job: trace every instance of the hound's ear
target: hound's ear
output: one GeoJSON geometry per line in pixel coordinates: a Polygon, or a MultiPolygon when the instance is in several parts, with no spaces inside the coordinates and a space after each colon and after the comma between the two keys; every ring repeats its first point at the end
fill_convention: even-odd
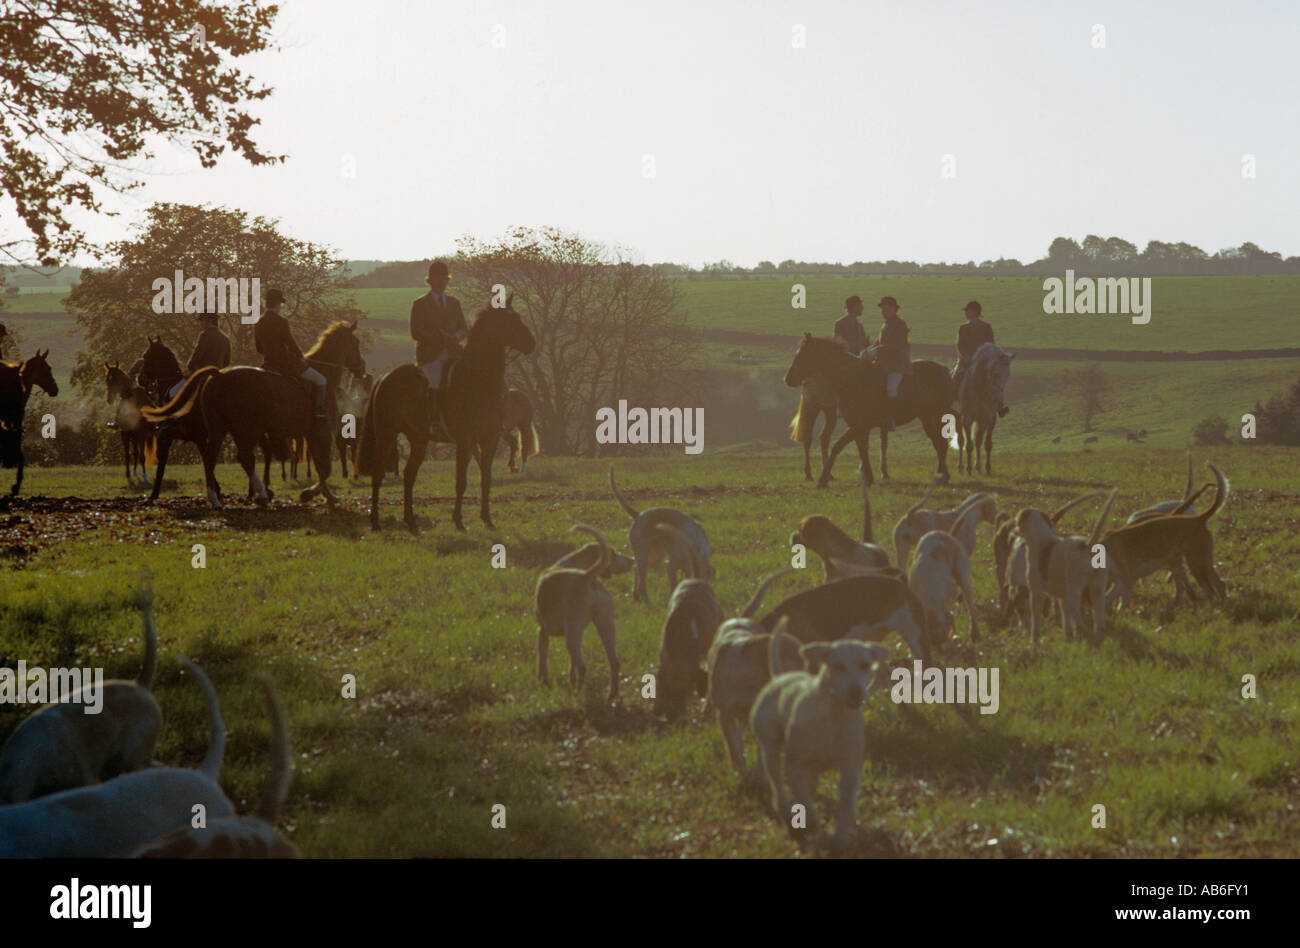
{"type": "Polygon", "coordinates": [[[514,293],[510,293],[507,297],[505,308],[509,310],[513,309],[512,304],[514,293]]]}
{"type": "Polygon", "coordinates": [[[830,643],[821,642],[804,645],[800,649],[800,654],[805,664],[805,670],[810,673],[814,672],[824,663],[832,648],[830,643]]]}
{"type": "MultiPolygon", "coordinates": [[[[111,367],[107,361],[104,361],[103,364],[106,371],[112,370],[111,369],[111,367]]],[[[38,351],[38,356],[39,354],[39,349],[38,351]]]]}
{"type": "Polygon", "coordinates": [[[805,332],[803,336],[803,341],[808,341],[812,339],[812,332],[805,332]]]}
{"type": "Polygon", "coordinates": [[[37,355],[43,359],[47,357],[49,353],[49,347],[42,353],[39,349],[37,355]]]}

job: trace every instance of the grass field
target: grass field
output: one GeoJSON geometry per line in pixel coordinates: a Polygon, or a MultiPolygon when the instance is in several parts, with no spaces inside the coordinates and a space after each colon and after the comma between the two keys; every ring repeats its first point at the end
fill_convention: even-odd
{"type": "MultiPolygon", "coordinates": [[[[165,721],[157,757],[170,764],[197,765],[206,743],[200,692],[175,666],[178,654],[195,658],[215,680],[230,734],[222,783],[242,813],[253,809],[267,771],[269,725],[251,676],[264,669],[276,680],[289,710],[297,765],[283,826],[307,856],[790,856],[801,852],[732,776],[717,723],[695,704],[687,722],[657,722],[640,693],[641,676],[655,671],[668,584],[661,571],[651,575],[651,607],[630,601],[631,576],[612,578],[624,679],[618,704],[604,702],[608,668],[593,633],[584,642],[590,673],[585,692],[537,683],[532,591],[539,570],[575,545],[573,522],[592,522],[625,551],[628,519],[609,495],[603,462],[541,457],[523,478],[497,469],[493,533],[471,516],[467,536],[450,527],[451,464],[426,462],[417,488],[418,538],[397,528],[401,490],[390,480],[384,491],[384,532],[368,530],[361,485],[342,486],[340,512],[277,502],[266,512],[240,505],[215,513],[199,502],[200,471],[182,465],[162,506],[146,509],[113,469],[31,469],[22,498],[0,514],[0,665],[105,665],[107,674],[135,676],[141,634],[130,591],[141,568],[153,571],[162,654],[157,690],[165,721]],[[357,675],[357,698],[340,697],[344,674],[357,675]],[[506,829],[491,829],[493,805],[506,806],[506,829]],[[206,569],[190,566],[196,542],[206,545],[206,569]],[[505,544],[507,568],[490,566],[495,543],[505,544]]],[[[1147,579],[1134,610],[1114,619],[1100,647],[1066,643],[1054,622],[1038,648],[997,620],[988,528],[982,528],[973,566],[984,636],[972,645],[962,619],[941,663],[1000,668],[1001,708],[994,716],[943,706],[896,706],[879,690],[865,709],[869,754],[859,805],[856,855],[955,856],[1300,856],[1300,498],[1293,450],[1239,447],[1197,452],[1232,477],[1232,496],[1212,525],[1229,601],[1174,609],[1165,583],[1147,579]],[[1107,806],[1108,828],[1091,829],[1092,806],[1107,806]],[[1258,698],[1242,699],[1245,674],[1257,676],[1258,698]]],[[[638,506],[673,505],[698,516],[710,534],[722,608],[734,615],[762,577],[790,562],[786,538],[800,516],[819,511],[850,528],[861,516],[850,460],[829,492],[803,485],[791,447],[779,452],[618,461],[620,484],[638,506]]],[[[1004,509],[1054,505],[1090,489],[1119,485],[1118,514],[1179,494],[1182,452],[1144,449],[1049,456],[1004,452],[991,479],[959,479],[934,494],[935,506],[955,504],[972,489],[992,490],[1004,509]]],[[[877,539],[926,487],[930,458],[908,449],[892,467],[893,481],[872,490],[877,539]]],[[[768,603],[817,582],[819,566],[772,589],[768,603]]],[[[562,681],[567,662],[561,643],[551,643],[552,673],[562,681]]],[[[835,799],[835,778],[827,773],[821,786],[822,811],[835,799]]],[[[0,707],[0,741],[22,715],[0,707]]],[[[1097,512],[1090,504],[1066,525],[1083,531],[1097,512]]],[[[235,466],[222,467],[227,492],[239,493],[235,466]]],[[[911,667],[904,648],[890,638],[898,663],[911,667]]]]}

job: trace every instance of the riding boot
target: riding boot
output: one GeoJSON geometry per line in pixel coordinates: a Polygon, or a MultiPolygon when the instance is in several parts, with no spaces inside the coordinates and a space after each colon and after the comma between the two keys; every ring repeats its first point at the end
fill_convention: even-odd
{"type": "Polygon", "coordinates": [[[328,419],[326,409],[325,398],[326,392],[324,386],[316,386],[314,394],[314,403],[315,419],[328,419]]]}
{"type": "Polygon", "coordinates": [[[889,396],[887,402],[889,417],[889,430],[894,431],[896,427],[895,421],[896,411],[898,404],[898,398],[895,396],[889,396]]]}

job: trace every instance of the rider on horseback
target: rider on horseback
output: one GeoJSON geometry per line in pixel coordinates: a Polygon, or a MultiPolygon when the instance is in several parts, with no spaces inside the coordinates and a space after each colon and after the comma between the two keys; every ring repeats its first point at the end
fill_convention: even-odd
{"type": "Polygon", "coordinates": [[[428,404],[431,435],[437,437],[439,432],[438,395],[443,368],[460,354],[459,345],[467,338],[468,329],[459,300],[447,294],[446,289],[449,282],[449,268],[441,260],[434,260],[429,266],[426,281],[430,288],[427,294],[413,301],[410,316],[410,334],[416,342],[416,362],[429,385],[428,404]]]}
{"type": "Polygon", "coordinates": [[[903,375],[912,375],[909,338],[910,329],[898,315],[899,305],[893,296],[884,296],[878,305],[884,318],[877,345],[868,350],[868,354],[875,358],[879,366],[886,374],[886,392],[890,405],[890,431],[895,429],[894,415],[898,413],[899,387],[903,375]]]}
{"type": "Polygon", "coordinates": [[[257,351],[264,356],[264,368],[275,373],[311,382],[314,387],[314,410],[316,421],[327,420],[326,409],[326,378],[308,365],[297,343],[293,338],[287,320],[278,312],[285,296],[279,289],[270,289],[267,294],[267,302],[265,311],[254,327],[254,339],[257,351]]]}
{"type": "MultiPolygon", "coordinates": [[[[994,343],[994,333],[991,325],[983,320],[981,304],[976,301],[969,301],[964,309],[967,322],[959,328],[956,346],[958,354],[958,364],[953,368],[954,391],[960,396],[962,383],[977,350],[985,343],[994,343]]],[[[1005,416],[1009,409],[1001,405],[998,412],[999,416],[1005,416]]]]}
{"type": "MultiPolygon", "coordinates": [[[[180,391],[188,377],[208,365],[222,370],[229,365],[231,360],[231,342],[219,329],[219,316],[215,314],[199,313],[197,317],[201,330],[192,353],[186,366],[185,374],[167,391],[165,401],[171,399],[180,391]]],[[[143,365],[143,359],[136,364],[143,365]]]]}
{"type": "Polygon", "coordinates": [[[855,295],[846,299],[845,303],[846,315],[842,317],[835,323],[833,337],[842,342],[851,353],[859,356],[868,348],[869,342],[867,335],[859,320],[863,312],[863,305],[860,297],[855,295]]]}

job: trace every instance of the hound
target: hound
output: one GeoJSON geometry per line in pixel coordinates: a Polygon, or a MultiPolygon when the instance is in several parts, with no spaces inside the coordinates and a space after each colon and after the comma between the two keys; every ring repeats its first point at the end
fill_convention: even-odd
{"type": "MultiPolygon", "coordinates": [[[[601,552],[600,544],[588,543],[552,564],[548,569],[558,569],[567,568],[584,570],[600,560],[601,552]]],[[[634,559],[611,549],[606,566],[598,574],[599,578],[604,579],[631,572],[634,566],[634,559]]]]}
{"type": "Polygon", "coordinates": [[[925,610],[927,628],[932,646],[947,639],[953,626],[952,603],[959,591],[964,598],[970,618],[971,641],[979,641],[978,621],[971,584],[969,555],[963,543],[954,534],[971,536],[972,546],[974,530],[969,521],[980,516],[973,505],[958,519],[951,533],[936,530],[926,533],[917,545],[908,575],[908,586],[921,602],[925,610]]]}
{"type": "Polygon", "coordinates": [[[1107,606],[1119,598],[1122,608],[1128,604],[1134,584],[1144,576],[1162,567],[1167,568],[1184,558],[1193,577],[1210,599],[1226,596],[1224,584],[1213,568],[1213,537],[1208,528],[1208,522],[1225,503],[1229,488],[1228,481],[1216,466],[1208,464],[1216,479],[1216,496],[1206,513],[1195,515],[1177,513],[1149,518],[1117,528],[1101,538],[1107,555],[1107,569],[1114,586],[1106,597],[1107,606]]]}
{"type": "MultiPolygon", "coordinates": [[[[770,663],[770,641],[773,637],[753,617],[769,587],[778,579],[794,571],[787,568],[766,578],[739,617],[727,620],[719,628],[708,656],[706,709],[716,709],[733,768],[744,778],[746,769],[742,732],[758,693],[773,676],[800,667],[799,641],[788,635],[781,635],[777,646],[780,651],[778,664],[770,663]]],[[[755,770],[750,779],[758,777],[755,770]]]]}
{"type": "Polygon", "coordinates": [[[872,543],[858,543],[823,515],[812,515],[803,518],[789,539],[790,545],[800,544],[818,554],[824,561],[826,582],[869,571],[890,567],[889,558],[884,549],[872,543]]]}
{"type": "Polygon", "coordinates": [[[692,548],[699,564],[701,578],[711,582],[715,579],[715,571],[711,564],[709,542],[703,527],[694,518],[673,508],[657,507],[638,512],[618,490],[611,465],[609,479],[613,494],[624,511],[634,520],[629,530],[629,539],[635,561],[634,599],[648,602],[647,585],[647,574],[650,567],[656,565],[666,557],[670,588],[676,589],[679,572],[684,572],[688,565],[681,557],[670,552],[673,544],[655,527],[660,524],[674,527],[684,534],[692,548]]]}
{"type": "Polygon", "coordinates": [[[923,659],[928,658],[924,644],[925,607],[907,585],[905,578],[877,573],[844,578],[795,594],[782,602],[759,621],[765,631],[772,632],[781,618],[789,618],[788,633],[804,643],[833,640],[856,634],[870,641],[880,641],[889,630],[895,631],[909,646],[914,656],[923,659]]]}
{"type": "Polygon", "coordinates": [[[61,792],[29,802],[0,807],[0,857],[83,858],[107,858],[127,853],[176,829],[190,825],[197,806],[203,806],[208,821],[234,816],[234,808],[217,784],[226,738],[214,689],[204,673],[186,658],[180,662],[197,680],[204,693],[209,722],[209,749],[198,770],[158,767],[144,769],[97,784],[61,792]]]}
{"type": "Polygon", "coordinates": [[[204,828],[180,828],[129,853],[134,858],[299,858],[298,850],[274,828],[275,819],[286,798],[293,767],[288,728],[282,705],[268,677],[258,676],[265,696],[272,728],[272,749],[271,768],[257,815],[211,819],[204,828]]]}
{"type": "MultiPolygon", "coordinates": [[[[1192,494],[1193,476],[1192,456],[1190,450],[1187,455],[1187,479],[1183,496],[1180,500],[1166,501],[1132,513],[1126,522],[1131,524],[1165,514],[1180,514],[1185,513],[1196,517],[1198,513],[1192,505],[1199,496],[1212,485],[1204,485],[1192,494]]],[[[1176,601],[1181,600],[1185,595],[1189,601],[1195,601],[1197,597],[1190,585],[1180,560],[1175,560],[1170,570],[1170,576],[1175,585],[1176,601]]]]}
{"type": "Polygon", "coordinates": [[[668,542],[679,546],[671,552],[686,557],[688,564],[688,577],[679,582],[671,596],[662,636],[654,708],[655,714],[663,714],[671,721],[685,713],[687,700],[692,691],[702,696],[707,695],[707,674],[701,666],[711,647],[722,619],[721,609],[714,591],[707,581],[697,578],[699,567],[686,536],[674,527],[659,523],[655,529],[667,535],[668,542]]]}
{"type": "Polygon", "coordinates": [[[611,681],[609,695],[611,700],[616,698],[620,665],[615,646],[614,600],[596,578],[608,566],[609,548],[603,536],[594,528],[581,524],[572,528],[589,534],[597,540],[601,553],[596,562],[584,569],[564,567],[547,569],[539,576],[535,591],[535,612],[538,622],[539,676],[544,685],[549,685],[548,660],[549,638],[563,636],[570,658],[569,682],[580,690],[585,682],[587,669],[582,657],[582,636],[588,624],[594,624],[601,639],[610,668],[611,681]]]}
{"type": "MultiPolygon", "coordinates": [[[[1016,527],[1016,518],[1008,514],[999,514],[994,540],[995,563],[999,583],[1000,603],[1004,618],[1009,619],[1013,614],[1018,613],[1023,627],[1027,624],[1028,570],[1027,548],[1016,527]]],[[[1050,515],[1049,520],[1054,528],[1062,516],[1077,505],[1101,496],[1101,492],[1094,492],[1075,499],[1065,504],[1050,515]]]]}
{"type": "MultiPolygon", "coordinates": [[[[873,688],[878,670],[890,657],[885,646],[849,640],[805,644],[799,652],[816,671],[792,671],[775,676],[760,692],[749,717],[757,745],[758,767],[765,777],[777,818],[793,828],[792,811],[785,784],[794,791],[793,801],[804,806],[809,830],[817,827],[814,796],[818,774],[832,768],[840,772],[839,805],[835,837],[838,843],[847,842],[855,828],[856,801],[866,750],[861,707],[873,688]]],[[[776,643],[787,620],[782,619],[773,636],[770,661],[774,667],[781,661],[776,643]]]]}
{"type": "Polygon", "coordinates": [[[929,496],[928,491],[918,502],[910,507],[896,524],[893,535],[897,563],[901,566],[908,562],[908,557],[912,549],[922,536],[932,530],[949,531],[958,518],[967,508],[988,495],[982,492],[969,495],[957,508],[949,511],[936,511],[919,509],[929,496]]]}
{"type": "Polygon", "coordinates": [[[33,713],[17,727],[0,753],[0,804],[22,803],[60,791],[82,787],[150,766],[161,723],[161,712],[150,690],[156,663],[158,642],[154,626],[151,594],[142,592],[140,602],[143,614],[145,647],[142,667],[135,681],[113,680],[102,682],[98,690],[93,684],[33,713]],[[100,690],[101,707],[98,713],[87,713],[88,691],[100,690]]]}
{"type": "Polygon", "coordinates": [[[1099,643],[1104,632],[1104,601],[1107,578],[1107,569],[1092,567],[1093,547],[1098,541],[1103,526],[1118,491],[1117,487],[1110,494],[1087,541],[1080,537],[1061,537],[1046,514],[1034,508],[1021,509],[1017,518],[1017,528],[1026,542],[1027,573],[1032,641],[1036,643],[1041,619],[1039,605],[1043,596],[1054,598],[1060,608],[1067,639],[1074,633],[1083,634],[1082,602],[1085,591],[1089,595],[1092,608],[1093,640],[1099,643]]]}

